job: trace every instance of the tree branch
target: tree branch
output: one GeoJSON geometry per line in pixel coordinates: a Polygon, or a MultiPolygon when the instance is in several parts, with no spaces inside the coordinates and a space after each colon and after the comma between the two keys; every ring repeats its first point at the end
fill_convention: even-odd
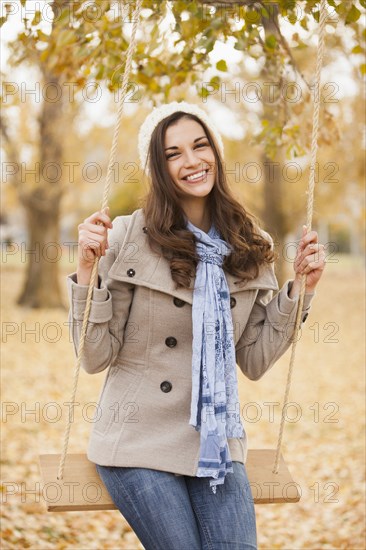
{"type": "Polygon", "coordinates": [[[299,68],[293,56],[289,45],[282,33],[279,25],[277,20],[273,20],[274,24],[277,30],[280,41],[284,49],[288,55],[292,66],[297,74],[299,74],[310,91],[311,87],[304,75],[299,68]]]}
{"type": "MultiPolygon", "coordinates": [[[[283,35],[277,20],[277,18],[273,18],[273,23],[276,29],[281,43],[289,58],[291,64],[297,74],[301,77],[303,81],[310,90],[311,88],[309,83],[306,79],[304,75],[299,68],[297,63],[292,54],[291,49],[286,39],[283,35]]],[[[221,5],[225,5],[229,6],[231,5],[250,6],[254,8],[258,8],[258,6],[266,7],[262,0],[258,1],[259,0],[202,0],[202,4],[208,4],[216,6],[221,5]]],[[[263,46],[263,42],[258,35],[259,41],[263,46]]]]}
{"type": "MultiPolygon", "coordinates": [[[[19,153],[17,148],[15,145],[14,141],[10,138],[7,125],[4,116],[0,112],[0,134],[3,138],[4,142],[4,148],[7,155],[10,163],[15,164],[19,169],[19,153]]],[[[14,174],[11,178],[11,184],[17,189],[20,195],[20,180],[14,174]]]]}
{"type": "Polygon", "coordinates": [[[230,5],[241,5],[254,6],[258,3],[257,0],[201,0],[202,4],[219,5],[223,5],[225,4],[229,6],[230,5]]]}

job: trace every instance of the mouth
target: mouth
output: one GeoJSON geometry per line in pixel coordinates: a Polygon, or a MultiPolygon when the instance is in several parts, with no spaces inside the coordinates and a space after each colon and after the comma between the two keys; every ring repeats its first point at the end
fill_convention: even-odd
{"type": "Polygon", "coordinates": [[[191,183],[200,182],[206,179],[209,169],[205,169],[194,173],[184,177],[183,180],[188,182],[191,183]]]}

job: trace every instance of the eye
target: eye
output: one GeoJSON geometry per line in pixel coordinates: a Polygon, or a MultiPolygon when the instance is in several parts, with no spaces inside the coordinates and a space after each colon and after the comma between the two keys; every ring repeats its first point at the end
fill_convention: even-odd
{"type": "Polygon", "coordinates": [[[195,146],[197,147],[204,147],[209,145],[209,143],[200,143],[195,146]]]}
{"type": "MultiPolygon", "coordinates": [[[[194,148],[200,148],[204,147],[209,146],[209,143],[207,142],[202,142],[204,143],[200,143],[196,144],[194,148]]],[[[166,156],[166,158],[167,160],[174,157],[174,156],[179,155],[179,152],[175,152],[177,153],[172,153],[166,156]]]]}

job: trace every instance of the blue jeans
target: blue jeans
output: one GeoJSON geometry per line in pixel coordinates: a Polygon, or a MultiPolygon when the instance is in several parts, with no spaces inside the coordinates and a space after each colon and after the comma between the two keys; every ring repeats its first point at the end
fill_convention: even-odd
{"type": "Polygon", "coordinates": [[[233,460],[233,472],[226,475],[224,485],[218,485],[215,495],[209,485],[209,478],[202,478],[187,476],[176,476],[172,473],[139,467],[120,467],[95,465],[99,474],[116,506],[132,528],[146,550],[257,550],[256,531],[256,522],[253,498],[246,471],[245,465],[233,460]]]}

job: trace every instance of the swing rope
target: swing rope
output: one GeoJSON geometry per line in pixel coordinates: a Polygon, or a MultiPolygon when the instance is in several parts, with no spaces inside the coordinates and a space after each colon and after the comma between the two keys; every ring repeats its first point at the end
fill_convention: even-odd
{"type": "MultiPolygon", "coordinates": [[[[106,180],[103,195],[101,209],[102,210],[108,206],[108,199],[112,181],[113,167],[115,163],[118,140],[121,121],[125,100],[127,93],[128,80],[131,68],[132,60],[137,45],[136,38],[136,33],[138,26],[142,4],[142,0],[137,0],[135,9],[133,13],[133,24],[130,42],[127,51],[126,59],[116,123],[115,127],[106,180]]],[[[86,304],[81,331],[74,374],[74,379],[71,397],[71,403],[74,405],[80,369],[83,353],[93,290],[97,277],[99,257],[96,257],[94,263],[86,300],[86,304]]],[[[69,409],[68,420],[65,431],[63,447],[59,465],[57,479],[62,479],[70,435],[73,407],[69,409]]]]}
{"type": "MultiPolygon", "coordinates": [[[[315,179],[315,171],[318,146],[319,115],[320,107],[320,87],[321,73],[324,51],[324,46],[325,26],[327,17],[326,0],[321,0],[319,11],[319,32],[316,71],[314,90],[313,113],[313,119],[310,168],[307,195],[307,218],[306,223],[308,233],[311,229],[313,212],[315,179]]],[[[301,281],[301,286],[294,332],[290,362],[285,391],[277,446],[273,473],[277,475],[285,420],[285,412],[288,402],[293,368],[295,360],[295,355],[297,342],[305,291],[306,281],[306,274],[302,274],[301,281]]]]}

